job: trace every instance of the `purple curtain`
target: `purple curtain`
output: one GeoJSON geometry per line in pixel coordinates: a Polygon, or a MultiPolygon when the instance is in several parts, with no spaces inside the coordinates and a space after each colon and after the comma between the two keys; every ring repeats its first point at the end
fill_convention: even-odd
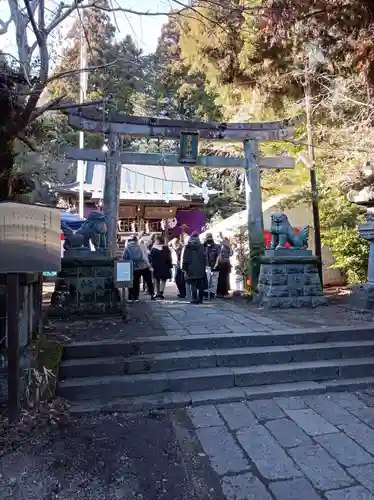
{"type": "Polygon", "coordinates": [[[100,209],[94,205],[84,205],[84,217],[87,218],[90,214],[91,212],[96,211],[100,211],[100,209]]]}
{"type": "Polygon", "coordinates": [[[190,234],[196,230],[199,234],[203,232],[206,221],[205,214],[202,210],[177,210],[176,214],[176,218],[178,222],[177,226],[171,230],[173,236],[175,237],[180,235],[181,231],[181,225],[186,224],[188,227],[187,233],[190,234]]]}

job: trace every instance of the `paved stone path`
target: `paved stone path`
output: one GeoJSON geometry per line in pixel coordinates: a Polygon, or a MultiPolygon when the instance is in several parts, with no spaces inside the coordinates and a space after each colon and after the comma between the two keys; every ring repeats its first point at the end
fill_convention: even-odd
{"type": "Polygon", "coordinates": [[[374,408],[366,405],[374,402],[372,391],[366,391],[358,395],[347,393],[281,398],[276,399],[203,406],[189,409],[188,412],[197,435],[214,471],[218,474],[224,494],[228,500],[374,500],[374,408]]]}
{"type": "MultiPolygon", "coordinates": [[[[186,410],[211,467],[219,477],[222,490],[227,500],[374,500],[374,392],[363,391],[357,394],[349,393],[277,398],[273,399],[200,406],[186,410]]],[[[309,315],[305,324],[301,322],[302,311],[283,311],[281,318],[242,302],[233,300],[205,302],[202,306],[194,306],[185,301],[175,300],[174,289],[169,284],[167,300],[152,304],[153,313],[168,335],[204,334],[215,333],[227,334],[254,331],[267,333],[281,328],[314,327],[321,328],[341,323],[337,314],[345,315],[341,307],[334,312],[335,321],[329,321],[329,308],[324,308],[323,313],[309,315]]],[[[362,325],[360,318],[353,320],[362,325]]]]}
{"type": "Polygon", "coordinates": [[[173,284],[168,284],[165,301],[156,301],[151,304],[153,310],[152,314],[168,335],[194,335],[214,333],[220,334],[260,332],[268,332],[282,328],[282,326],[289,328],[295,328],[295,325],[290,325],[285,322],[270,318],[260,312],[251,311],[249,308],[239,304],[232,300],[216,300],[206,301],[200,306],[191,305],[188,300],[179,300],[175,298],[177,292],[173,284]]]}
{"type": "MultiPolygon", "coordinates": [[[[253,303],[240,298],[236,299],[218,300],[205,301],[203,305],[193,306],[186,300],[176,300],[177,292],[174,283],[168,283],[166,290],[166,300],[151,303],[151,307],[157,319],[171,333],[175,330],[183,330],[176,334],[182,333],[186,334],[190,327],[200,328],[207,325],[207,329],[202,328],[202,333],[209,331],[212,324],[222,328],[216,333],[235,332],[240,333],[243,326],[252,331],[269,331],[286,327],[287,329],[314,328],[323,328],[337,326],[361,326],[372,324],[374,320],[374,312],[356,310],[343,302],[340,297],[331,293],[327,293],[329,307],[319,307],[318,309],[302,308],[296,310],[268,309],[261,308],[253,303]],[[215,314],[219,323],[215,322],[213,318],[215,314]]],[[[148,297],[143,295],[140,300],[148,302],[148,297]]]]}

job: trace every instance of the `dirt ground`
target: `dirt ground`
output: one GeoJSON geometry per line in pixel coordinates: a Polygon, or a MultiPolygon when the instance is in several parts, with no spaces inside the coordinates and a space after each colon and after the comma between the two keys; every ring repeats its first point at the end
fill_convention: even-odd
{"type": "MultiPolygon", "coordinates": [[[[53,418],[41,414],[36,418],[28,418],[15,429],[0,428],[0,500],[157,500],[218,500],[222,498],[219,486],[196,439],[187,428],[184,411],[144,413],[132,415],[118,414],[73,418],[69,416],[66,408],[62,405],[55,412],[53,418]]],[[[52,414],[49,407],[47,414],[52,414]]]]}

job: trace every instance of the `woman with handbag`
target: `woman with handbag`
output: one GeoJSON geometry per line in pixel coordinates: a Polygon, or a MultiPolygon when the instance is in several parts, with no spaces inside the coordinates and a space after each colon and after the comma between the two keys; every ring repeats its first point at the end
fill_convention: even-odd
{"type": "Polygon", "coordinates": [[[231,266],[230,257],[232,256],[232,252],[228,238],[222,238],[219,253],[217,264],[217,268],[219,272],[217,288],[217,297],[224,297],[228,294],[230,289],[229,278],[231,271],[231,266]]]}
{"type": "Polygon", "coordinates": [[[175,281],[178,291],[178,298],[186,298],[186,285],[184,277],[184,274],[182,270],[181,262],[181,258],[183,247],[179,239],[175,238],[171,241],[172,250],[175,254],[176,258],[175,281]]]}

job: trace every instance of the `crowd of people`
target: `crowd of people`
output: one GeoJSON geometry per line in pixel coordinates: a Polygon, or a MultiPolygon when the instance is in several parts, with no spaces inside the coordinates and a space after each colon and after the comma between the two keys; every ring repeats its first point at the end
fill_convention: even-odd
{"type": "Polygon", "coordinates": [[[177,286],[179,298],[187,298],[194,304],[200,304],[206,299],[218,297],[225,297],[229,291],[229,278],[231,270],[230,258],[232,254],[229,241],[220,235],[219,241],[215,241],[212,234],[207,232],[205,242],[201,243],[198,232],[194,232],[188,238],[185,233],[167,243],[162,235],[152,235],[149,240],[142,236],[133,235],[127,240],[122,259],[131,261],[133,265],[133,284],[129,291],[129,300],[139,302],[141,280],[143,280],[143,291],[148,291],[152,300],[163,299],[166,284],[169,280],[173,280],[177,286]]]}

